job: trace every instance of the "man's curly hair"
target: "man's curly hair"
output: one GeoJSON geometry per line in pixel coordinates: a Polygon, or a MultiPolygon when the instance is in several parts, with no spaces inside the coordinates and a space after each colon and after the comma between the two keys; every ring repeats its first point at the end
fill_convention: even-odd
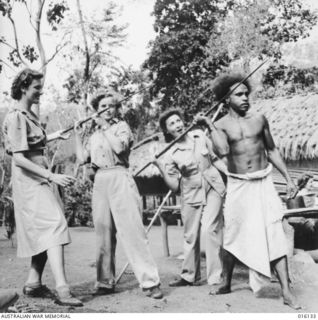
{"type": "MultiPolygon", "coordinates": [[[[213,89],[212,89],[215,96],[218,101],[222,99],[229,91],[232,86],[237,83],[241,82],[245,77],[244,75],[238,73],[235,73],[231,74],[225,74],[218,77],[214,82],[213,89]]],[[[253,91],[250,83],[247,79],[242,83],[248,88],[249,92],[253,91]]]]}
{"type": "Polygon", "coordinates": [[[160,127],[163,132],[165,140],[168,143],[172,141],[173,139],[173,137],[167,132],[167,128],[166,123],[167,119],[171,117],[172,115],[176,115],[180,117],[181,120],[183,120],[183,116],[181,111],[180,110],[176,108],[171,108],[173,109],[169,109],[163,113],[162,114],[159,119],[159,123],[160,127]]]}
{"type": "Polygon", "coordinates": [[[123,98],[119,93],[111,89],[102,89],[97,91],[91,100],[91,105],[97,112],[98,106],[100,101],[105,98],[112,97],[115,102],[116,109],[117,107],[118,109],[121,105],[121,101],[123,98]]]}
{"type": "Polygon", "coordinates": [[[31,68],[25,68],[17,74],[12,83],[11,88],[11,97],[15,100],[20,100],[22,96],[23,92],[22,89],[27,89],[31,84],[34,79],[41,79],[43,78],[43,74],[35,70],[29,69],[31,68]]]}

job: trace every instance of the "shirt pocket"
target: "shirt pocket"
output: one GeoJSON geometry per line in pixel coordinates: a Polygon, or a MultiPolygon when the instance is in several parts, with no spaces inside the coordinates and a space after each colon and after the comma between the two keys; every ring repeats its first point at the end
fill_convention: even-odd
{"type": "Polygon", "coordinates": [[[179,169],[182,176],[185,177],[189,177],[193,175],[198,173],[198,165],[195,158],[194,157],[190,155],[184,154],[184,157],[182,158],[176,159],[176,163],[178,168],[179,169]]]}

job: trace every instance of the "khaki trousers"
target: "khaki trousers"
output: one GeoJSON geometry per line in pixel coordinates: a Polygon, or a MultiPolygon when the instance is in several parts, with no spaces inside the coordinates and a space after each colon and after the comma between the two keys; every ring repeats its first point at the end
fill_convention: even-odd
{"type": "Polygon", "coordinates": [[[192,283],[201,279],[200,268],[200,234],[201,226],[202,224],[203,239],[205,239],[206,257],[207,281],[209,285],[220,283],[222,274],[222,260],[221,256],[223,219],[222,216],[222,198],[212,187],[207,194],[207,205],[193,206],[184,203],[182,206],[181,212],[184,225],[184,259],[182,267],[181,277],[187,281],[192,283]]]}
{"type": "Polygon", "coordinates": [[[116,231],[122,243],[123,249],[139,283],[141,288],[150,288],[158,285],[160,281],[156,265],[151,253],[148,241],[141,217],[140,196],[134,181],[127,169],[120,167],[109,168],[111,169],[98,170],[94,182],[92,203],[93,211],[93,217],[96,234],[96,248],[97,286],[104,287],[112,287],[115,283],[115,261],[116,239],[116,231]]]}

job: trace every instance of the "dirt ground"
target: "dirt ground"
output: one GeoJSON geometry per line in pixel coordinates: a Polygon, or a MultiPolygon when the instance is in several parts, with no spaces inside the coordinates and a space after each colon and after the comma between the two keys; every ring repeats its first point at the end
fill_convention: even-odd
{"type": "MultiPolygon", "coordinates": [[[[168,283],[179,273],[182,260],[178,259],[182,251],[182,228],[177,226],[169,226],[170,257],[163,257],[161,227],[153,227],[150,232],[149,239],[154,256],[158,265],[161,278],[161,287],[165,295],[162,300],[155,300],[144,297],[130,268],[129,267],[116,288],[116,293],[108,296],[96,297],[91,296],[94,285],[95,273],[94,257],[95,253],[94,229],[85,227],[71,228],[72,243],[66,247],[66,265],[67,275],[74,294],[84,302],[84,307],[78,308],[61,307],[57,305],[50,299],[31,299],[23,296],[22,289],[28,271],[29,259],[17,259],[16,254],[15,239],[12,243],[4,237],[4,229],[0,228],[0,287],[14,289],[21,295],[18,303],[26,303],[37,307],[43,312],[50,312],[133,313],[137,312],[142,313],[174,312],[191,313],[239,313],[243,312],[248,313],[291,313],[295,311],[284,305],[280,293],[280,288],[278,282],[269,282],[264,291],[263,298],[255,298],[248,285],[248,270],[242,266],[236,267],[233,279],[232,293],[221,296],[208,296],[209,288],[205,280],[205,261],[202,257],[202,285],[197,287],[169,288],[168,283]]],[[[291,260],[290,267],[292,271],[293,287],[299,301],[306,309],[301,312],[318,312],[318,266],[304,254],[298,254],[291,260]]],[[[117,253],[117,273],[127,261],[119,242],[117,253]]],[[[48,265],[43,277],[43,283],[54,289],[54,282],[48,265]]]]}

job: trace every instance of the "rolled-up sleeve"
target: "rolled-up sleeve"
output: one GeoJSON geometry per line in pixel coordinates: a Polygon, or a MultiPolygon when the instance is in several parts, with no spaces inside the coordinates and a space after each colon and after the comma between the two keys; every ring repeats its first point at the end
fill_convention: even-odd
{"type": "Polygon", "coordinates": [[[27,137],[27,122],[25,117],[21,114],[17,112],[14,112],[7,115],[4,127],[4,132],[6,136],[6,148],[9,153],[13,153],[26,151],[30,150],[27,137]]]}
{"type": "Polygon", "coordinates": [[[114,133],[111,133],[107,132],[107,137],[109,138],[109,142],[113,150],[116,154],[121,154],[119,153],[125,152],[129,150],[133,142],[133,136],[131,131],[128,125],[125,121],[121,121],[116,124],[116,129],[114,133]]]}
{"type": "Polygon", "coordinates": [[[174,158],[170,155],[172,154],[167,154],[164,159],[165,169],[166,172],[170,177],[178,179],[180,178],[180,172],[178,169],[177,165],[173,159],[174,158]]]}

